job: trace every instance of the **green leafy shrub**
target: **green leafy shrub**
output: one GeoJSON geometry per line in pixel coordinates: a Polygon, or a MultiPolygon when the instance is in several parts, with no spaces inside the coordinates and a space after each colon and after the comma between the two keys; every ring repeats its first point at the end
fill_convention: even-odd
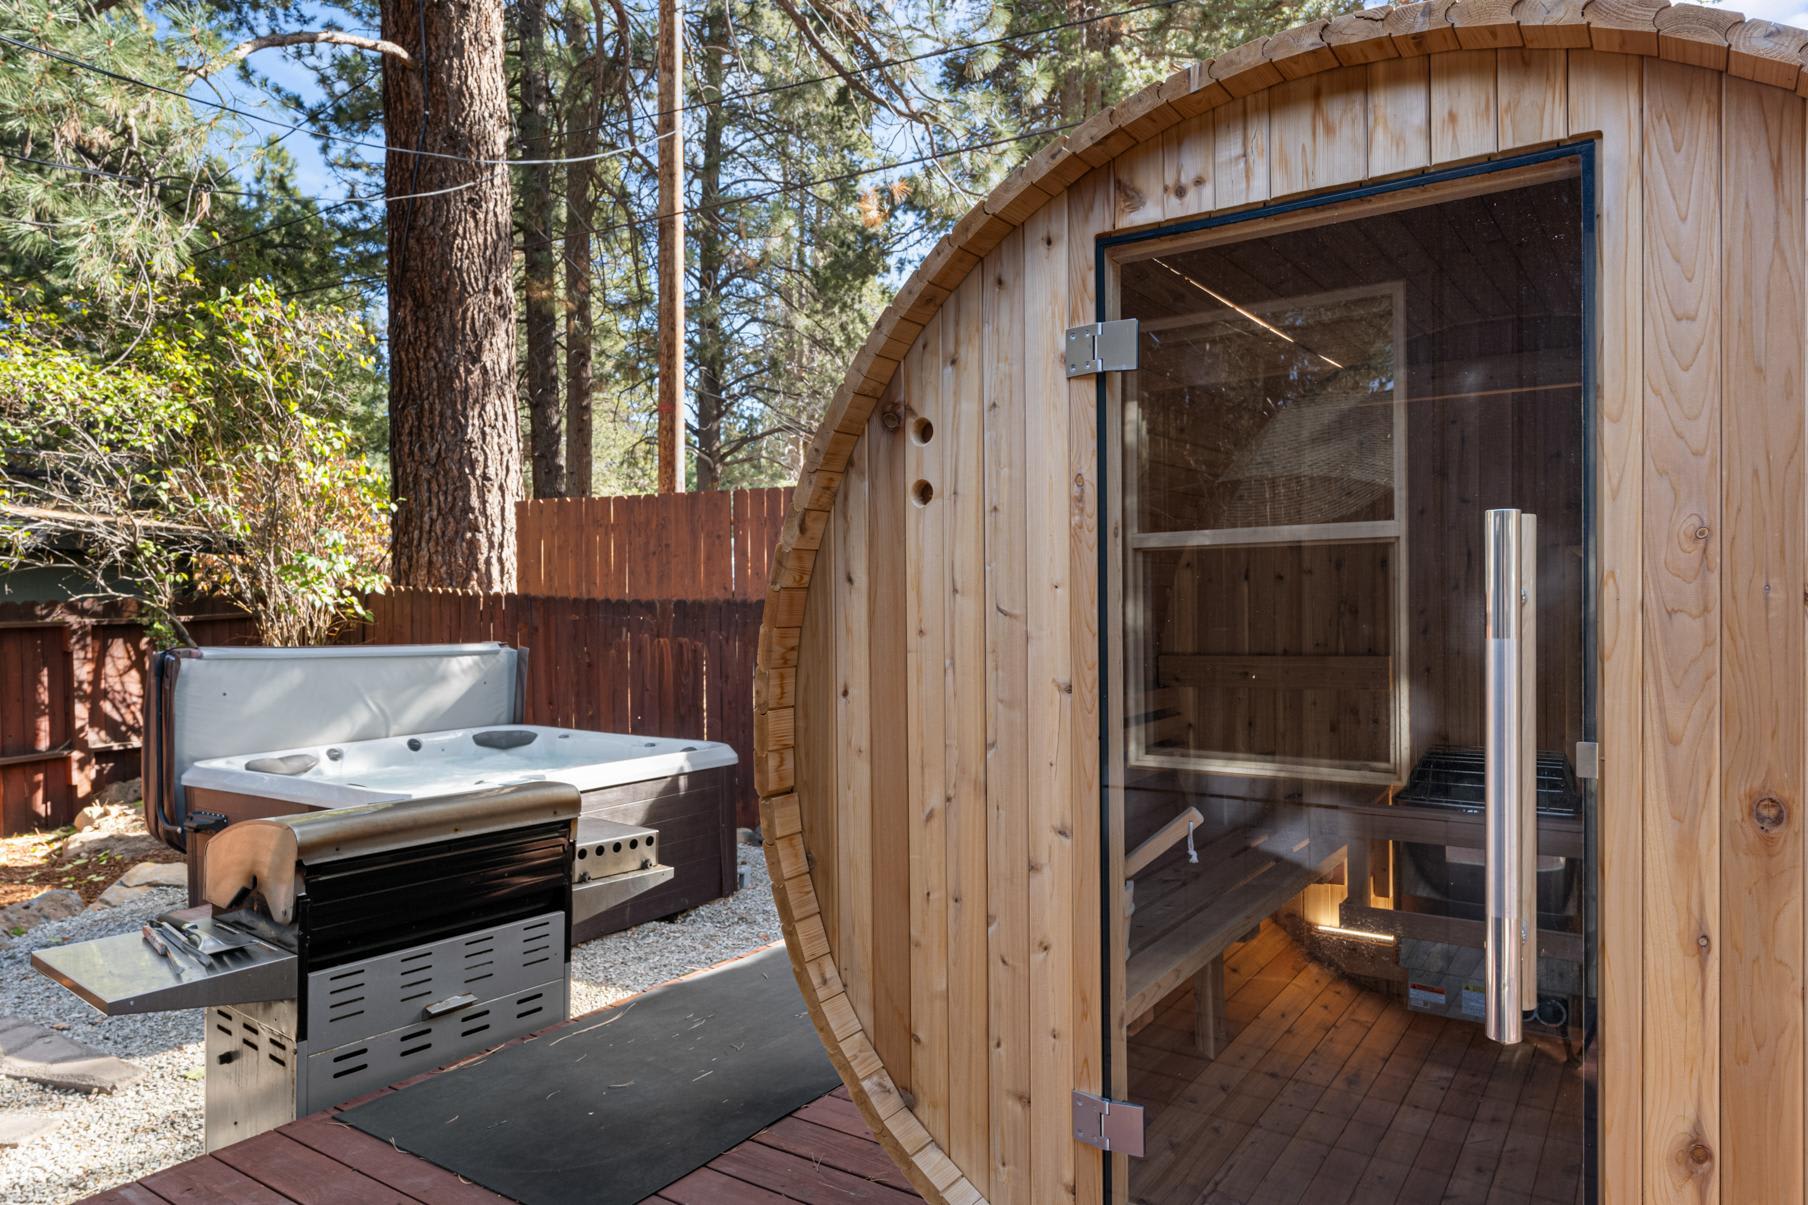
{"type": "Polygon", "coordinates": [[[181,600],[197,593],[238,603],[254,616],[266,644],[310,644],[326,640],[337,623],[362,613],[362,597],[385,586],[389,498],[385,474],[356,434],[375,368],[372,338],[359,316],[337,308],[309,308],[279,299],[266,283],[205,296],[189,277],[176,295],[156,298],[154,322],[136,329],[97,311],[30,309],[0,301],[0,571],[37,565],[78,572],[91,596],[138,598],[165,640],[187,641],[176,611],[181,600]]]}

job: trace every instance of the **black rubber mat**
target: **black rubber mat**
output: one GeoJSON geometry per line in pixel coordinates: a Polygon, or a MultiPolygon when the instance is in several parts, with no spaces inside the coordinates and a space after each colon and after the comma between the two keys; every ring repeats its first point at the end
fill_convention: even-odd
{"type": "Polygon", "coordinates": [[[596,1014],[338,1114],[340,1120],[510,1198],[535,1205],[580,1202],[596,1205],[638,1202],[837,1085],[838,1079],[809,1020],[782,947],[774,947],[726,966],[649,992],[624,1005],[596,1014]]]}

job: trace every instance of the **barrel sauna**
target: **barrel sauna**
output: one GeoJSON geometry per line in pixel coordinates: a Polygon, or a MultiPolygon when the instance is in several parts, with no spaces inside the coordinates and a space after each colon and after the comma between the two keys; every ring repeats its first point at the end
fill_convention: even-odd
{"type": "Polygon", "coordinates": [[[1805,32],[1713,8],[1606,0],[1436,0],[1314,22],[1178,72],[1044,148],[952,229],[887,308],[827,410],[785,524],[760,641],[756,742],[764,837],[793,966],[822,1039],[865,1118],[926,1198],[954,1202],[1436,1201],[1797,1202],[1804,1200],[1804,558],[1805,32]]]}

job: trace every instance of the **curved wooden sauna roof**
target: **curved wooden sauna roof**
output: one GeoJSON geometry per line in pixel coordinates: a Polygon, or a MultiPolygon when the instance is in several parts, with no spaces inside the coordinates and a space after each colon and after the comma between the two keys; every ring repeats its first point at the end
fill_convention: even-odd
{"type": "MultiPolygon", "coordinates": [[[[1475,51],[1575,50],[1663,59],[1808,96],[1808,32],[1720,9],[1625,0],[1433,0],[1317,21],[1250,43],[1188,68],[1104,111],[1038,152],[1010,175],[939,242],[884,311],[837,392],[809,450],[779,543],[760,636],[756,675],[756,768],[768,862],[793,966],[816,1028],[854,1099],[888,1151],[928,1199],[975,1203],[987,1197],[951,1153],[935,1141],[875,1048],[841,979],[809,864],[797,794],[797,674],[812,576],[851,457],[916,340],[975,267],[1019,227],[1094,171],[1157,139],[1172,127],[1277,86],[1354,66],[1475,51]]],[[[1540,139],[1514,138],[1511,150],[1575,136],[1568,130],[1540,139]]],[[[1332,176],[1306,190],[1361,182],[1332,176]]],[[[1161,219],[1159,203],[1147,221],[1161,219]]]]}

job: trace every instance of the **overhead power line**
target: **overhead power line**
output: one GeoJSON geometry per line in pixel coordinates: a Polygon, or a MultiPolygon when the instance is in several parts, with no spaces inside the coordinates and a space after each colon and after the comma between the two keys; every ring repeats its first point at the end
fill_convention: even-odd
{"type": "MultiPolygon", "coordinates": [[[[683,212],[690,215],[718,212],[741,205],[920,164],[971,152],[989,149],[1030,139],[1051,136],[1078,127],[1084,120],[1070,122],[981,142],[971,143],[907,159],[893,161],[782,186],[754,193],[726,197],[712,204],[686,207],[683,212]]],[[[659,221],[669,214],[655,213],[586,231],[594,237],[632,229],[659,221]]],[[[335,281],[284,295],[291,297],[338,287],[373,282],[381,277],[365,276],[335,281]]],[[[554,243],[562,242],[572,235],[561,235],[554,239],[554,243]]]]}
{"type": "Polygon", "coordinates": [[[588,156],[536,159],[484,158],[398,146],[350,137],[302,124],[288,122],[244,110],[231,105],[197,96],[112,70],[78,57],[0,34],[0,43],[47,57],[119,82],[150,90],[290,132],[304,132],[320,138],[383,153],[394,153],[485,166],[521,166],[554,165],[606,159],[634,148],[615,148],[588,156]]]}
{"type": "Polygon", "coordinates": [[[138,186],[185,191],[190,190],[233,196],[250,197],[262,195],[251,191],[219,188],[196,181],[178,181],[172,178],[142,177],[110,171],[90,166],[40,158],[0,149],[0,157],[18,162],[95,177],[119,181],[138,186]]]}
{"type": "MultiPolygon", "coordinates": [[[[1151,0],[1151,2],[1101,12],[1019,32],[976,41],[955,44],[911,55],[882,60],[853,74],[870,75],[891,68],[1022,40],[1028,40],[1115,18],[1131,16],[1147,11],[1171,8],[1183,0],[1151,0]]],[[[707,109],[726,102],[753,99],[844,79],[843,75],[837,72],[720,95],[714,100],[678,106],[668,111],[681,114],[697,108],[707,109]]],[[[668,110],[652,110],[611,120],[579,132],[614,130],[640,122],[654,121],[668,110]]]]}
{"type": "MultiPolygon", "coordinates": [[[[292,133],[299,132],[363,149],[490,166],[550,166],[603,160],[636,149],[646,143],[578,157],[528,158],[480,158],[369,141],[327,131],[308,124],[288,122],[187,93],[116,71],[60,51],[0,34],[0,43],[56,60],[125,84],[158,92],[292,133]]],[[[895,67],[1021,40],[1028,40],[1103,21],[1175,6],[1182,0],[1151,0],[1145,3],[1109,10],[1025,31],[943,47],[881,61],[853,74],[867,76],[895,67]]],[[[593,131],[630,127],[637,122],[655,121],[668,112],[681,113],[734,100],[754,99],[845,78],[839,72],[719,96],[716,100],[634,114],[589,128],[593,131]]]]}
{"type": "MultiPolygon", "coordinates": [[[[0,157],[47,168],[114,180],[138,186],[180,191],[195,191],[221,195],[253,198],[270,197],[270,193],[217,187],[197,181],[182,181],[167,177],[142,177],[110,171],[89,166],[29,156],[0,149],[0,157]]],[[[334,202],[306,195],[297,195],[293,199],[312,202],[323,207],[312,214],[267,228],[271,229],[290,224],[352,204],[395,201],[437,196],[462,191],[482,183],[479,178],[465,183],[428,191],[402,194],[353,196],[334,202]]]]}

